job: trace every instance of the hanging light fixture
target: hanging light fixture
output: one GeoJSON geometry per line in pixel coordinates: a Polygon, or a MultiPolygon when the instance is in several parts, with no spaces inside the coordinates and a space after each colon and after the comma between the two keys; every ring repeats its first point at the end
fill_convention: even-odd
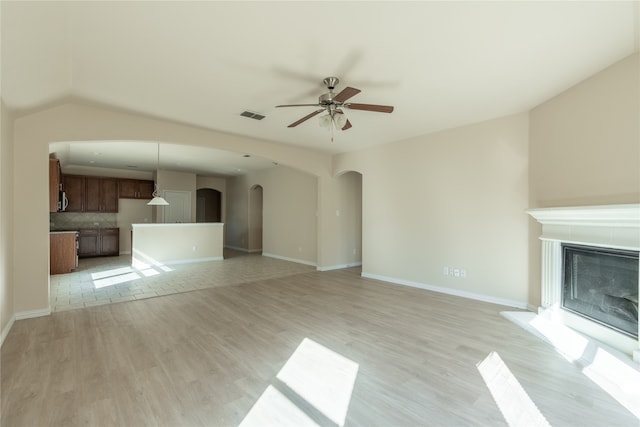
{"type": "Polygon", "coordinates": [[[157,167],[156,180],[154,184],[153,198],[146,205],[158,206],[163,205],[170,205],[164,198],[159,195],[157,182],[159,173],[159,142],[157,145],[157,167]]]}
{"type": "Polygon", "coordinates": [[[346,125],[347,119],[346,115],[342,112],[334,109],[330,109],[326,114],[319,117],[319,125],[330,130],[331,132],[331,140],[333,143],[333,135],[334,127],[336,130],[340,130],[346,125]]]}

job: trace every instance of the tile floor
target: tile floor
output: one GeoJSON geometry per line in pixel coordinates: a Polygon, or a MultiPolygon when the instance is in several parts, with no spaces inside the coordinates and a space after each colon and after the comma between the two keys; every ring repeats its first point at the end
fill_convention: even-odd
{"type": "Polygon", "coordinates": [[[161,266],[140,270],[132,268],[130,255],[123,255],[116,257],[85,258],[79,260],[79,267],[73,273],[50,276],[50,304],[53,312],[154,297],[206,288],[236,284],[314,271],[316,267],[242,252],[225,249],[223,261],[219,261],[161,266]]]}

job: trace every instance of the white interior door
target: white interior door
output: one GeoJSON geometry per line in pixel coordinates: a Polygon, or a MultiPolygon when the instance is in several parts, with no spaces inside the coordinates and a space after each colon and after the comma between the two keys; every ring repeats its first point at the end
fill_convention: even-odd
{"type": "Polygon", "coordinates": [[[163,195],[165,199],[169,204],[168,206],[164,206],[164,223],[191,223],[191,192],[187,191],[164,190],[163,195]]]}

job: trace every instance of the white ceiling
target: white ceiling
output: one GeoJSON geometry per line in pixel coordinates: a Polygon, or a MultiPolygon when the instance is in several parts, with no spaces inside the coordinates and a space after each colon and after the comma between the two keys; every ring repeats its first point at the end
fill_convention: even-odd
{"type": "MultiPolygon", "coordinates": [[[[351,151],[528,110],[639,49],[639,2],[301,2],[240,1],[226,2],[2,2],[2,97],[7,107],[23,113],[74,98],[216,130],[334,153],[351,151]],[[349,86],[363,90],[350,101],[396,106],[392,114],[347,110],[353,129],[336,133],[333,144],[328,133],[314,118],[290,130],[287,125],[313,111],[314,107],[274,109],[277,104],[317,102],[317,97],[325,91],[321,81],[326,76],[337,76],[342,81],[336,90],[349,86]],[[266,115],[260,122],[239,116],[246,109],[266,115]]],[[[77,162],[88,162],[96,151],[111,159],[110,166],[135,161],[143,163],[131,146],[103,145],[75,149],[77,162]]],[[[182,149],[185,165],[206,174],[208,168],[186,163],[204,155],[182,149]]],[[[230,163],[219,166],[226,170],[237,170],[237,153],[230,163]]],[[[145,162],[155,167],[155,156],[145,162]]]]}

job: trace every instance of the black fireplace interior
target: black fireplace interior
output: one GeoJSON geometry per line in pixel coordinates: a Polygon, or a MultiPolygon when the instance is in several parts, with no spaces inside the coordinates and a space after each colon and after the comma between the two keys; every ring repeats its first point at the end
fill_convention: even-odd
{"type": "Polygon", "coordinates": [[[639,252],[573,245],[563,245],[563,261],[564,273],[562,291],[562,304],[563,308],[616,330],[632,337],[638,338],[638,300],[639,252]]]}

